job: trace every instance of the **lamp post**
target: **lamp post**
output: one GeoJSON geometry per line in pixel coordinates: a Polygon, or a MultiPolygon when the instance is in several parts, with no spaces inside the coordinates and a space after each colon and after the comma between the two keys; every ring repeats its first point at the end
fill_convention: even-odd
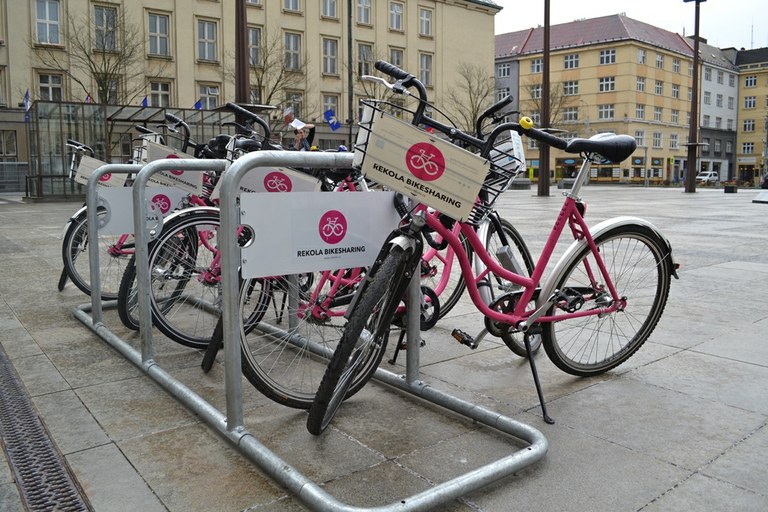
{"type": "Polygon", "coordinates": [[[644,144],[642,147],[644,151],[644,186],[647,187],[649,186],[649,176],[648,153],[648,146],[644,144]]]}
{"type": "Polygon", "coordinates": [[[698,117],[699,59],[699,31],[700,3],[707,0],[682,0],[686,3],[693,1],[695,5],[694,36],[693,76],[692,83],[692,97],[691,112],[689,128],[686,178],[685,183],[685,193],[693,193],[696,191],[695,182],[697,163],[698,137],[698,131],[699,121],[698,117]]]}

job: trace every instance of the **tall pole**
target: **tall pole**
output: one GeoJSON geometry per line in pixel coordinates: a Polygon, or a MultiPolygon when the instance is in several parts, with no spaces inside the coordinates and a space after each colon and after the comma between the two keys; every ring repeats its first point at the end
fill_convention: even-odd
{"type": "Polygon", "coordinates": [[[235,78],[236,85],[235,94],[235,103],[250,103],[249,66],[249,60],[246,11],[245,0],[236,0],[236,4],[235,21],[236,25],[235,42],[235,57],[236,61],[235,78]]]}
{"type": "MultiPolygon", "coordinates": [[[[540,118],[542,127],[549,127],[549,101],[550,95],[549,58],[550,42],[549,38],[550,26],[550,4],[549,0],[544,0],[544,37],[542,79],[541,106],[540,118]]],[[[538,196],[549,196],[550,181],[549,150],[549,146],[540,143],[539,148],[539,167],[538,196]]]]}
{"type": "Polygon", "coordinates": [[[352,35],[353,23],[353,4],[352,0],[347,0],[348,17],[347,52],[348,71],[347,75],[348,83],[348,121],[349,127],[348,138],[348,147],[349,151],[353,151],[353,127],[355,118],[353,114],[354,108],[354,94],[353,71],[353,39],[352,35]]]}
{"type": "Polygon", "coordinates": [[[698,116],[699,94],[699,26],[700,2],[706,0],[684,0],[684,2],[694,1],[695,5],[694,38],[693,76],[692,87],[692,99],[688,141],[687,166],[685,184],[685,193],[694,193],[696,189],[695,179],[697,170],[698,133],[699,121],[698,116]]]}

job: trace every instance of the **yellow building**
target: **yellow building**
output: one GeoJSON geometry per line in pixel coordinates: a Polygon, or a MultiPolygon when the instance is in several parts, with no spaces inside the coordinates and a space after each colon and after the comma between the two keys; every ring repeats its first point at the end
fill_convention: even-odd
{"type": "Polygon", "coordinates": [[[766,175],[766,162],[768,143],[768,47],[754,50],[745,50],[738,52],[737,63],[740,70],[739,105],[739,121],[737,147],[737,156],[738,178],[741,182],[759,182],[762,176],[766,175]]]}

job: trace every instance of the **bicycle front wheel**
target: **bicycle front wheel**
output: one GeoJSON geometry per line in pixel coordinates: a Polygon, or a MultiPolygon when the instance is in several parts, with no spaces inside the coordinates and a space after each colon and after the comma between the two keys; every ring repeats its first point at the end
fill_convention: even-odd
{"type": "Polygon", "coordinates": [[[309,412],[307,423],[308,432],[318,436],[329,424],[342,402],[361,389],[374,373],[384,354],[391,328],[391,321],[411,276],[410,261],[411,256],[400,246],[395,244],[380,264],[371,268],[372,279],[362,292],[349,316],[349,321],[345,328],[341,339],[328,365],[309,412]]]}
{"type": "MultiPolygon", "coordinates": [[[[444,249],[435,253],[428,261],[422,257],[421,263],[422,285],[426,286],[438,293],[439,305],[439,311],[438,318],[442,318],[457,304],[466,288],[466,284],[456,255],[449,245],[444,249]]],[[[471,264],[473,253],[466,236],[459,234],[462,244],[471,264]]]]}
{"type": "MultiPolygon", "coordinates": [[[[639,349],[653,331],[665,308],[673,269],[669,247],[653,230],[641,225],[627,225],[613,228],[600,235],[595,242],[618,294],[627,305],[613,312],[573,318],[543,324],[542,334],[545,351],[554,364],[567,373],[579,376],[591,376],[601,374],[625,362],[639,349]]],[[[576,311],[607,308],[615,305],[606,287],[589,246],[585,247],[570,259],[556,285],[562,296],[549,311],[548,315],[562,315],[567,308],[576,311]]]]}

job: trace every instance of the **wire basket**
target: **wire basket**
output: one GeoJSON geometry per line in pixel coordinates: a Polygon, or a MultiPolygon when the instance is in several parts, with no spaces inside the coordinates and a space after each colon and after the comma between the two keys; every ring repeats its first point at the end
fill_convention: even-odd
{"type": "Polygon", "coordinates": [[[395,118],[384,111],[379,103],[363,102],[364,110],[355,147],[354,165],[359,166],[368,178],[417,200],[457,220],[474,224],[481,222],[493,208],[494,203],[523,169],[522,160],[515,152],[523,147],[511,136],[494,147],[488,158],[484,158],[416,127],[395,118]]]}

